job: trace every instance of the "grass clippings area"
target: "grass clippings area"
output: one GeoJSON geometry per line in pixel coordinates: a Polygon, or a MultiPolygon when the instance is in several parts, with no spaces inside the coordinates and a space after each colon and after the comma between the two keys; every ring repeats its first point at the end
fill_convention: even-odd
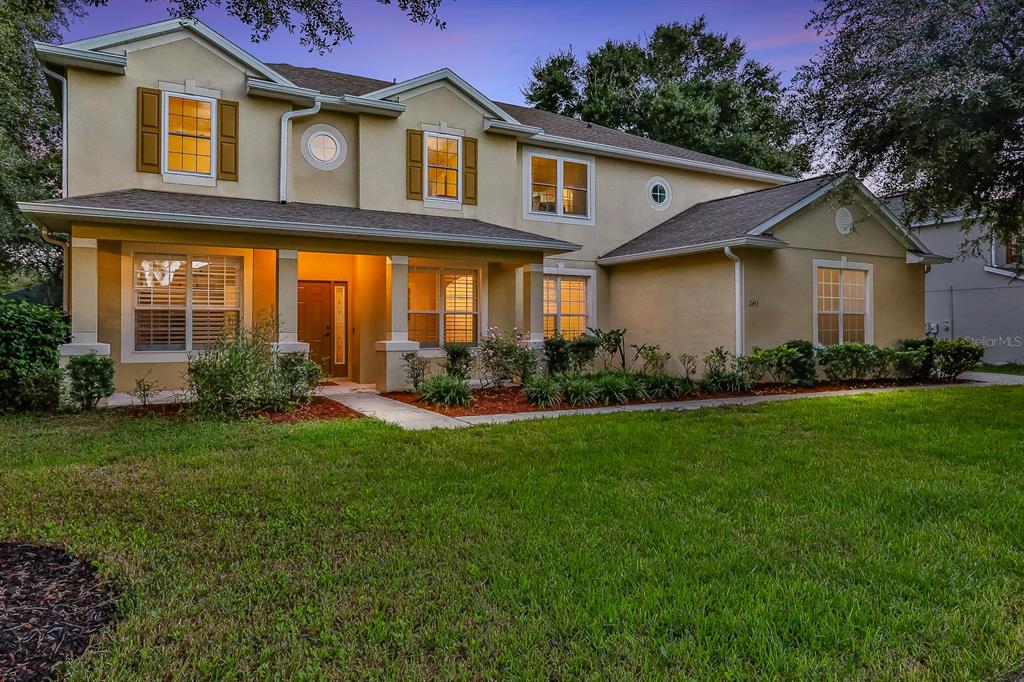
{"type": "Polygon", "coordinates": [[[54,676],[61,664],[83,654],[97,635],[112,624],[115,611],[115,593],[102,583],[92,565],[58,548],[27,544],[0,542],[0,680],[14,681],[47,679],[54,676]]]}
{"type": "Polygon", "coordinates": [[[1024,387],[997,387],[875,393],[690,412],[582,416],[448,431],[408,432],[375,420],[221,424],[100,414],[54,418],[0,418],[0,539],[63,545],[96,560],[125,594],[116,625],[69,667],[71,680],[202,679],[579,679],[1007,679],[1022,667],[1024,648],[1024,387]]]}

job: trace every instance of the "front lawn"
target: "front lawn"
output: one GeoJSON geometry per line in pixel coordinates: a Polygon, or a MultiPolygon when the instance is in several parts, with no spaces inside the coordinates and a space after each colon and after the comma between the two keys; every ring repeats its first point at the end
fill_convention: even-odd
{"type": "Polygon", "coordinates": [[[368,420],[293,424],[198,424],[167,419],[102,416],[0,419],[0,540],[56,542],[95,559],[125,593],[117,627],[71,669],[73,679],[318,678],[736,678],[999,679],[1024,666],[1024,387],[906,391],[699,411],[579,417],[446,432],[409,432],[368,420]]]}
{"type": "Polygon", "coordinates": [[[1024,364],[1018,363],[1010,363],[998,365],[986,363],[981,363],[978,367],[977,371],[984,372],[991,372],[1018,375],[1024,375],[1024,364]]]}

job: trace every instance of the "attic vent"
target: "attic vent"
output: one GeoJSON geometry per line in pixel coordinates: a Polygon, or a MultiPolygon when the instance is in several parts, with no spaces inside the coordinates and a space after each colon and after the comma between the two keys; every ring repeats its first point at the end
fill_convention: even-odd
{"type": "Polygon", "coordinates": [[[854,220],[852,214],[849,209],[845,207],[841,207],[836,211],[835,218],[835,225],[840,234],[847,235],[851,232],[854,220]]]}

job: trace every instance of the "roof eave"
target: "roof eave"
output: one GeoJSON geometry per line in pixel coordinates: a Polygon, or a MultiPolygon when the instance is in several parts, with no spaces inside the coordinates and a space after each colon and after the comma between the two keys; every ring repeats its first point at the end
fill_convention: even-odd
{"type": "Polygon", "coordinates": [[[511,123],[517,123],[516,119],[506,112],[493,101],[449,68],[445,67],[362,95],[369,100],[383,100],[438,81],[447,81],[462,90],[480,105],[501,120],[511,123]]]}
{"type": "Polygon", "coordinates": [[[582,246],[560,240],[478,236],[438,233],[428,235],[424,233],[411,230],[394,230],[361,226],[337,225],[239,218],[76,206],[63,206],[38,202],[18,202],[18,209],[37,224],[50,226],[46,218],[60,218],[68,221],[133,223],[202,228],[215,227],[233,231],[282,233],[289,234],[302,233],[317,236],[336,236],[357,239],[450,245],[457,244],[473,247],[497,247],[521,250],[539,250],[551,253],[561,253],[579,250],[582,246]]]}
{"type": "Polygon", "coordinates": [[[788,247],[790,243],[774,238],[770,238],[747,236],[698,244],[613,256],[600,257],[597,261],[599,265],[614,265],[668,258],[678,256],[711,252],[721,250],[727,247],[738,247],[775,250],[788,247]]]}
{"type": "Polygon", "coordinates": [[[259,79],[248,78],[247,83],[247,94],[271,98],[308,106],[319,100],[324,109],[354,113],[363,113],[391,117],[399,117],[406,109],[406,105],[400,103],[388,101],[369,100],[364,97],[349,95],[336,96],[323,94],[315,90],[293,86],[289,86],[259,79]]]}
{"type": "Polygon", "coordinates": [[[36,55],[42,63],[60,66],[72,66],[89,70],[110,73],[125,76],[127,60],[124,55],[119,55],[95,52],[73,48],[65,46],[34,42],[33,44],[36,55]]]}

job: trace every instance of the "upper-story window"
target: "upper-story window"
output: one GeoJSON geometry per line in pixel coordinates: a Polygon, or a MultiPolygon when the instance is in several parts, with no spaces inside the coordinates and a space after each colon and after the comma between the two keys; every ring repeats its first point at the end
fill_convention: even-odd
{"type": "Polygon", "coordinates": [[[426,197],[430,199],[448,200],[458,202],[461,198],[461,176],[462,138],[452,135],[430,132],[424,132],[424,141],[426,152],[426,197]]]}
{"type": "Polygon", "coordinates": [[[216,168],[215,157],[214,130],[216,130],[216,100],[210,98],[169,92],[164,92],[165,100],[163,110],[165,114],[164,129],[164,172],[212,177],[216,168]]]}
{"type": "Polygon", "coordinates": [[[526,167],[528,195],[526,210],[530,219],[557,220],[568,222],[591,222],[593,217],[593,160],[538,152],[527,154],[526,167]]]}

